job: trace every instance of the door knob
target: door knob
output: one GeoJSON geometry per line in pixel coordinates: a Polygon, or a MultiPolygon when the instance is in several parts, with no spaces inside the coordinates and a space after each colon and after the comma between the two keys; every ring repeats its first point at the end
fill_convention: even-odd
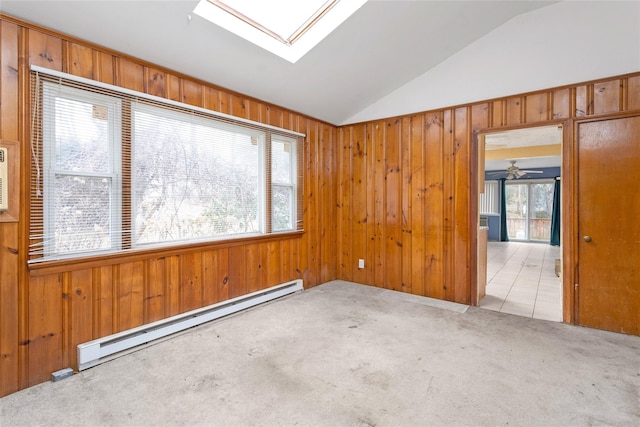
{"type": "Polygon", "coordinates": [[[587,243],[592,241],[592,238],[589,236],[584,236],[584,241],[587,242],[587,243]]]}

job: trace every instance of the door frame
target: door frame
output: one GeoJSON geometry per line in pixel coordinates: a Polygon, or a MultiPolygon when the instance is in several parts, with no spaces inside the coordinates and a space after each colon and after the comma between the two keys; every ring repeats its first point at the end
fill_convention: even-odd
{"type": "MultiPolygon", "coordinates": [[[[472,131],[471,180],[470,214],[471,218],[472,254],[477,254],[478,247],[479,207],[478,198],[481,184],[484,185],[484,166],[480,167],[479,162],[484,159],[484,147],[480,145],[483,135],[511,130],[526,129],[556,125],[563,126],[561,170],[561,227],[562,269],[561,274],[563,290],[563,323],[576,323],[576,298],[577,288],[576,284],[577,262],[577,214],[576,210],[577,202],[577,193],[576,189],[577,177],[577,140],[576,136],[577,122],[583,120],[567,119],[541,122],[531,125],[509,126],[497,128],[484,128],[472,131]]],[[[471,305],[477,306],[479,302],[477,297],[478,287],[478,256],[471,256],[471,270],[470,297],[471,305]]]]}

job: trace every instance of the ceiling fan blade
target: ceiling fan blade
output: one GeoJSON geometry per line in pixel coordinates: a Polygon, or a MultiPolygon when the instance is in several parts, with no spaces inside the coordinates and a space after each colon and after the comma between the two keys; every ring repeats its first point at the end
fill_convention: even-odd
{"type": "Polygon", "coordinates": [[[514,175],[515,174],[511,173],[506,177],[507,180],[511,180],[514,179],[514,175]]]}
{"type": "Polygon", "coordinates": [[[488,175],[492,175],[505,174],[509,172],[504,171],[498,171],[496,172],[487,172],[488,175]]]}
{"type": "Polygon", "coordinates": [[[519,178],[525,175],[526,175],[527,172],[526,171],[516,170],[518,171],[514,171],[514,176],[515,174],[517,178],[519,178]]]}
{"type": "Polygon", "coordinates": [[[526,170],[521,170],[521,172],[527,173],[532,174],[530,173],[534,173],[539,174],[544,172],[542,171],[526,170]]]}

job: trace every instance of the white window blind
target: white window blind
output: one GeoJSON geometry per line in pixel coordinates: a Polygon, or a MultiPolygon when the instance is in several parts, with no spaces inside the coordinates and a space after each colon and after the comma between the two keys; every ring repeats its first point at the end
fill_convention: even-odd
{"type": "Polygon", "coordinates": [[[300,161],[304,138],[297,134],[161,99],[57,73],[51,74],[34,71],[32,75],[32,148],[30,214],[30,262],[133,250],[137,249],[290,231],[302,230],[302,168],[300,161]]]}
{"type": "Polygon", "coordinates": [[[43,82],[43,109],[47,114],[44,124],[43,177],[43,196],[44,210],[42,239],[44,254],[60,254],[117,249],[120,245],[120,202],[118,197],[120,186],[120,153],[119,144],[121,103],[119,99],[104,95],[90,93],[49,82],[43,82]]]}
{"type": "Polygon", "coordinates": [[[295,172],[297,163],[296,160],[296,145],[294,140],[280,137],[272,141],[271,159],[272,163],[272,222],[274,231],[281,231],[290,229],[294,227],[296,199],[297,195],[296,186],[297,181],[295,172]]]}
{"type": "Polygon", "coordinates": [[[480,193],[480,213],[487,213],[498,214],[500,213],[499,206],[499,190],[498,181],[485,181],[485,186],[484,193],[480,193]]]}
{"type": "Polygon", "coordinates": [[[207,119],[177,112],[167,112],[159,108],[137,104],[132,107],[134,120],[132,145],[133,161],[132,175],[134,228],[133,245],[257,233],[264,232],[264,213],[260,208],[260,188],[264,188],[264,168],[260,168],[260,158],[264,156],[265,132],[229,125],[222,125],[207,119]]]}

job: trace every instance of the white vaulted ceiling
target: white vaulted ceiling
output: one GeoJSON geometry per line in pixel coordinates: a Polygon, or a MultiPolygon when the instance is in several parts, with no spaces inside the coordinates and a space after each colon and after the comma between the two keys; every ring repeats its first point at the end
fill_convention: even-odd
{"type": "MultiPolygon", "coordinates": [[[[169,1],[30,1],[1,0],[0,9],[3,13],[116,50],[222,87],[290,109],[337,125],[442,107],[640,70],[640,7],[638,2],[473,1],[369,1],[294,65],[193,14],[197,0],[169,1]],[[607,43],[609,50],[597,49],[597,64],[588,69],[570,53],[577,48],[580,56],[586,48],[573,42],[584,31],[595,33],[594,43],[607,43]],[[518,76],[507,64],[511,57],[515,61],[525,57],[526,71],[518,76]],[[575,22],[569,19],[577,10],[584,11],[575,22]],[[596,20],[601,27],[596,31],[588,20],[596,20]]],[[[588,60],[594,61],[593,51],[588,60]]]]}

